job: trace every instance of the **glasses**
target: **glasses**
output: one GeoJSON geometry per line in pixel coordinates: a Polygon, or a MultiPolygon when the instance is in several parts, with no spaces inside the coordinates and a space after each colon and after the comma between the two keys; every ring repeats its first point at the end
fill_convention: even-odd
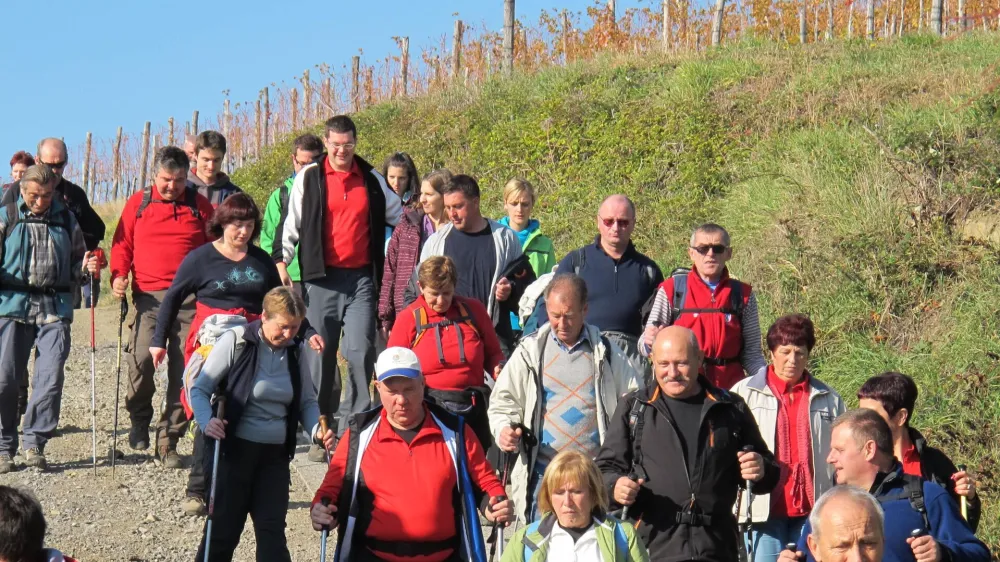
{"type": "Polygon", "coordinates": [[[716,255],[720,255],[728,249],[726,245],[720,244],[714,244],[710,245],[706,245],[692,246],[691,248],[701,255],[707,255],[711,251],[716,255]]]}
{"type": "Polygon", "coordinates": [[[625,229],[629,227],[631,223],[631,219],[621,218],[616,219],[614,218],[601,218],[602,221],[605,227],[610,228],[614,227],[617,223],[618,228],[625,229]]]}
{"type": "Polygon", "coordinates": [[[346,151],[352,151],[356,148],[356,143],[348,143],[344,144],[333,144],[329,145],[330,150],[335,152],[343,150],[346,151]]]}
{"type": "Polygon", "coordinates": [[[39,162],[45,165],[52,169],[63,169],[67,165],[67,161],[65,159],[64,161],[48,163],[44,162],[39,162]]]}

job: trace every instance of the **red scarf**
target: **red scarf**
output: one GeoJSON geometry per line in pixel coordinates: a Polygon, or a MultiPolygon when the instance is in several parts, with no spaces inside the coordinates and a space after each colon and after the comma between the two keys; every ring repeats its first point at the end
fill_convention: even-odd
{"type": "Polygon", "coordinates": [[[780,478],[777,486],[771,495],[772,514],[781,516],[794,517],[803,516],[809,513],[815,501],[813,479],[809,398],[809,373],[805,372],[801,381],[794,385],[788,385],[775,374],[773,364],[768,369],[767,378],[769,387],[779,402],[775,440],[776,453],[780,468],[780,478]],[[793,451],[793,439],[796,446],[793,451]]]}

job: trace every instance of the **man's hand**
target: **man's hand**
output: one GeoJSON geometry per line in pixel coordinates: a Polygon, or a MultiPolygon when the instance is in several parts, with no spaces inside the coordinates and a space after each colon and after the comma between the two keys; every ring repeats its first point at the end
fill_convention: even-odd
{"type": "Polygon", "coordinates": [[[225,427],[229,423],[225,420],[221,420],[218,418],[212,418],[205,427],[203,431],[204,435],[213,439],[220,440],[225,439],[225,427]]]}
{"type": "Polygon", "coordinates": [[[506,499],[499,502],[497,497],[492,497],[484,515],[488,521],[493,522],[505,523],[513,519],[514,504],[512,500],[506,499]]]}
{"type": "Polygon", "coordinates": [[[955,483],[955,491],[958,495],[963,496],[970,500],[976,497],[976,491],[974,479],[967,471],[961,470],[953,474],[951,478],[955,483]]]}
{"type": "Polygon", "coordinates": [[[335,436],[333,430],[328,429],[324,435],[321,429],[319,429],[314,437],[317,442],[322,443],[323,447],[328,451],[329,451],[334,447],[335,443],[335,436]]]}
{"type": "Polygon", "coordinates": [[[495,289],[495,296],[498,301],[503,302],[507,300],[510,297],[512,289],[512,285],[506,277],[502,277],[497,283],[495,289]]]}
{"type": "Polygon", "coordinates": [[[777,562],[799,562],[805,559],[805,553],[801,551],[792,552],[786,549],[782,549],[777,558],[777,562]]]}
{"type": "Polygon", "coordinates": [[[83,260],[83,270],[93,275],[99,274],[101,264],[97,252],[87,252],[85,254],[83,260]]]}
{"type": "Polygon", "coordinates": [[[126,295],[126,291],[128,286],[128,281],[127,277],[116,277],[112,282],[112,291],[114,296],[120,300],[124,299],[126,295]]]}
{"type": "Polygon", "coordinates": [[[493,377],[494,381],[498,380],[499,376],[502,371],[503,367],[503,364],[498,364],[494,369],[493,373],[493,377]]]}
{"type": "Polygon", "coordinates": [[[294,284],[287,271],[287,265],[282,261],[276,263],[276,268],[277,268],[282,285],[290,289],[294,288],[294,284]]]}
{"type": "Polygon", "coordinates": [[[319,354],[323,352],[325,345],[323,338],[319,334],[315,334],[308,339],[309,347],[319,354]]]}
{"type": "Polygon", "coordinates": [[[314,530],[318,531],[322,531],[324,527],[331,528],[335,522],[334,516],[338,508],[334,505],[325,506],[318,502],[312,506],[310,514],[314,530]]]}
{"type": "Polygon", "coordinates": [[[613,496],[614,501],[623,506],[632,505],[635,501],[641,486],[646,481],[641,478],[636,481],[632,481],[629,477],[620,477],[617,481],[615,485],[613,496]]]}
{"type": "Polygon", "coordinates": [[[916,538],[911,537],[906,539],[910,547],[917,562],[939,562],[941,559],[940,547],[931,535],[923,535],[916,538]]]}
{"type": "Polygon", "coordinates": [[[758,453],[752,452],[739,452],[738,455],[741,471],[741,479],[755,482],[759,481],[764,476],[763,459],[758,453]]]}
{"type": "Polygon", "coordinates": [[[150,347],[149,350],[153,364],[154,368],[158,368],[165,358],[168,351],[164,348],[158,347],[150,347]]]}
{"type": "Polygon", "coordinates": [[[521,428],[513,428],[509,426],[506,426],[501,429],[498,445],[500,449],[506,452],[516,452],[520,444],[520,440],[523,432],[521,428]]]}

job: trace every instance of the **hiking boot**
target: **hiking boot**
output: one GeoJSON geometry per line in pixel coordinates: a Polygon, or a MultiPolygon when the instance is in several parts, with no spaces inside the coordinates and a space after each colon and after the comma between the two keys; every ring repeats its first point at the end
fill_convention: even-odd
{"type": "Polygon", "coordinates": [[[6,453],[0,453],[0,474],[5,474],[11,472],[15,470],[16,466],[10,454],[6,453]]]}
{"type": "Polygon", "coordinates": [[[187,496],[181,505],[183,512],[188,516],[204,516],[207,512],[206,506],[204,501],[201,497],[187,496]]]}
{"type": "Polygon", "coordinates": [[[25,451],[25,465],[30,468],[36,468],[44,471],[47,467],[46,458],[40,449],[36,447],[33,447],[25,451]]]}
{"type": "Polygon", "coordinates": [[[180,469],[184,467],[180,457],[174,448],[166,447],[160,449],[159,457],[165,469],[180,469]]]}
{"type": "Polygon", "coordinates": [[[325,452],[322,446],[314,444],[310,446],[307,456],[308,460],[312,462],[322,463],[326,461],[325,452]]]}
{"type": "Polygon", "coordinates": [[[139,427],[133,425],[130,430],[128,439],[130,448],[137,451],[144,451],[148,449],[150,445],[148,431],[148,427],[139,427]]]}

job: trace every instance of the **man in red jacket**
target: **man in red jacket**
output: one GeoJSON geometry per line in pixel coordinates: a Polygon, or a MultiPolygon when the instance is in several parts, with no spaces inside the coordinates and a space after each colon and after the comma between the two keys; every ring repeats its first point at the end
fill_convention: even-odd
{"type": "Polygon", "coordinates": [[[465,425],[463,435],[458,435],[457,417],[424,402],[424,381],[417,355],[408,348],[391,347],[380,354],[376,367],[376,386],[383,407],[353,415],[337,447],[327,473],[313,501],[311,516],[315,530],[338,523],[338,546],[341,560],[387,560],[391,562],[441,562],[459,558],[466,560],[469,545],[457,521],[479,523],[477,514],[464,513],[461,497],[455,492],[460,485],[457,465],[465,469],[486,518],[490,521],[506,522],[512,518],[513,506],[510,500],[497,501],[504,491],[472,430],[465,425]],[[465,459],[457,456],[463,447],[458,438],[464,442],[465,459]],[[329,507],[320,503],[329,499],[329,507]],[[456,558],[456,550],[464,554],[456,558]]]}
{"type": "MultiPolygon", "coordinates": [[[[198,193],[196,186],[185,186],[190,160],[180,148],[170,146],[161,149],[156,153],[154,185],[132,195],[125,205],[112,242],[111,259],[111,279],[113,294],[120,299],[125,298],[130,273],[135,314],[126,348],[126,361],[130,380],[125,405],[130,415],[132,427],[129,436],[129,445],[135,451],[149,448],[149,429],[154,413],[152,402],[155,391],[153,362],[148,350],[155,328],[160,304],[181,262],[188,253],[208,241],[205,225],[214,213],[209,199],[198,193]]],[[[166,409],[158,423],[157,454],[166,468],[181,468],[182,464],[176,452],[176,445],[187,423],[180,401],[184,361],[183,347],[194,312],[194,300],[190,299],[182,307],[177,319],[168,334],[168,381],[166,409]]]]}

